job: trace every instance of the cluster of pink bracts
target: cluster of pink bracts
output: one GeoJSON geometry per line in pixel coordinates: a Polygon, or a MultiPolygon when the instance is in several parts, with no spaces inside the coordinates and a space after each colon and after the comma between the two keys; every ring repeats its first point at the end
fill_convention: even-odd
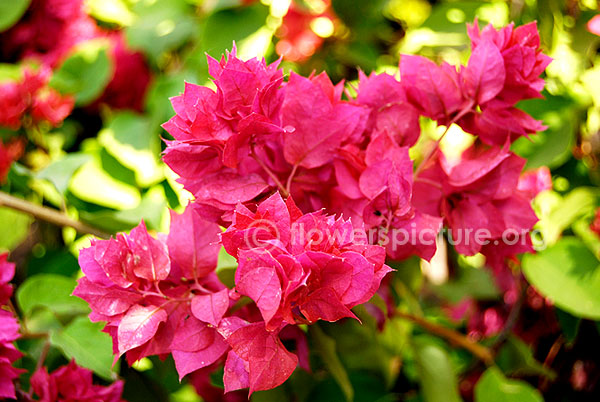
{"type": "MultiPolygon", "coordinates": [[[[59,126],[74,108],[74,98],[67,94],[61,94],[48,85],[53,70],[60,67],[61,63],[72,53],[77,45],[92,39],[103,38],[110,44],[110,53],[114,66],[111,79],[104,91],[88,108],[97,109],[100,104],[108,104],[111,108],[142,110],[145,94],[151,79],[150,71],[141,53],[132,51],[127,48],[121,31],[107,31],[99,27],[93,18],[84,12],[83,0],[33,0],[25,16],[14,26],[7,31],[0,34],[0,60],[20,63],[31,66],[23,67],[22,77],[15,80],[0,80],[0,127],[17,130],[23,126],[29,126],[46,123],[53,127],[59,126]]],[[[9,165],[18,155],[3,153],[4,145],[0,141],[0,165],[5,164],[9,165]]],[[[5,175],[0,167],[0,181],[4,180],[5,175]]]]}
{"type": "Polygon", "coordinates": [[[429,260],[435,252],[435,239],[442,226],[458,231],[486,229],[485,246],[474,240],[454,246],[462,255],[485,254],[490,265],[499,270],[517,253],[532,251],[528,233],[537,219],[530,205],[532,198],[551,184],[547,169],[521,175],[525,160],[508,151],[511,142],[545,127],[514,106],[518,101],[539,96],[545,82],[539,77],[551,59],[541,53],[536,25],[479,30],[477,24],[467,29],[472,40],[472,57],[466,66],[437,65],[419,56],[401,56],[400,81],[388,74],[361,75],[356,95],[343,100],[344,84],[333,85],[325,73],[307,78],[292,73],[287,81],[278,66],[256,59],[241,61],[234,51],[220,60],[207,59],[217,90],[186,83],[185,93],[172,99],[176,115],[163,126],[175,139],[167,142],[164,160],[180,177],[181,183],[196,197],[182,215],[172,214],[170,233],[156,238],[149,235],[144,224],[111,240],[95,241],[79,255],[84,275],[74,293],[91,304],[91,320],[108,322],[104,330],[113,337],[115,353],[133,362],[148,355],[173,356],[180,377],[224,363],[225,392],[249,387],[251,392],[275,388],[287,379],[297,366],[308,367],[306,335],[297,325],[355,317],[350,308],[368,301],[378,290],[384,276],[391,270],[384,262],[416,255],[429,260]],[[415,170],[407,149],[419,140],[421,115],[447,126],[454,124],[479,137],[458,161],[448,161],[436,148],[415,170]],[[215,271],[221,246],[238,261],[233,290],[220,283],[215,271]],[[400,228],[430,233],[400,246],[380,245],[382,237],[400,228]],[[498,242],[508,230],[525,240],[513,246],[498,242]],[[375,230],[379,235],[371,243],[356,234],[375,230]],[[282,339],[291,341],[292,351],[283,346],[282,339]]]}
{"type": "MultiPolygon", "coordinates": [[[[120,402],[123,388],[123,381],[118,381],[109,386],[94,385],[91,371],[78,366],[74,361],[60,368],[49,374],[44,366],[32,374],[30,391],[26,393],[22,392],[18,395],[19,400],[30,401],[36,400],[50,402],[61,400],[120,402]]],[[[17,399],[17,395],[14,382],[25,370],[13,367],[13,363],[22,357],[22,353],[15,348],[14,343],[20,336],[19,332],[20,326],[12,311],[4,309],[13,293],[13,287],[9,283],[13,278],[16,265],[7,261],[8,253],[0,254],[0,399],[17,399]]]]}

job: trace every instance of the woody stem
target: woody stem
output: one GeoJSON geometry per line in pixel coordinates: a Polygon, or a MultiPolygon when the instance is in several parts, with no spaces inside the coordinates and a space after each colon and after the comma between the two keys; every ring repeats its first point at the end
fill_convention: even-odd
{"type": "Polygon", "coordinates": [[[63,227],[73,227],[77,232],[85,234],[91,234],[101,238],[109,238],[110,235],[98,229],[76,220],[59,211],[30,202],[3,192],[0,192],[0,206],[2,206],[26,213],[38,219],[63,227]]]}
{"type": "Polygon", "coordinates": [[[494,361],[493,355],[489,348],[473,341],[461,333],[449,328],[429,321],[421,317],[408,313],[396,310],[394,314],[399,317],[415,323],[427,331],[433,334],[446,339],[451,343],[467,350],[487,365],[492,365],[494,361]]]}

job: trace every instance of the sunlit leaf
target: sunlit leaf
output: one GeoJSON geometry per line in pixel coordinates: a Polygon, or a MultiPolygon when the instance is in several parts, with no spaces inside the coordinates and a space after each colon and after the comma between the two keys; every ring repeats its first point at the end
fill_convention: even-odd
{"type": "Polygon", "coordinates": [[[419,379],[422,389],[424,400],[428,402],[436,402],[440,401],[451,402],[457,402],[461,400],[458,391],[456,376],[447,352],[440,346],[428,340],[424,337],[414,338],[414,354],[419,374],[419,379]]]}
{"type": "Polygon", "coordinates": [[[40,274],[28,278],[18,289],[16,293],[16,299],[20,309],[26,315],[30,314],[34,309],[39,307],[46,308],[58,315],[69,315],[86,314],[90,311],[86,302],[78,298],[70,295],[77,284],[74,279],[60,275],[50,274],[40,274]]]}
{"type": "Polygon", "coordinates": [[[507,379],[497,367],[491,367],[484,373],[475,386],[475,402],[543,402],[544,399],[538,391],[526,382],[518,380],[507,379]]]}
{"type": "Polygon", "coordinates": [[[74,359],[78,365],[92,370],[98,375],[106,380],[112,380],[116,379],[116,374],[112,369],[113,358],[111,337],[107,334],[102,332],[103,323],[93,323],[86,317],[78,317],[62,330],[52,332],[50,339],[52,345],[61,349],[67,359],[74,359]]]}
{"type": "Polygon", "coordinates": [[[555,305],[576,316],[586,318],[600,320],[600,262],[580,240],[574,237],[564,237],[555,245],[539,253],[525,255],[523,259],[523,271],[528,281],[543,295],[551,299],[555,305]]]}
{"type": "Polygon", "coordinates": [[[101,39],[96,39],[84,42],[77,46],[73,54],[63,62],[59,68],[55,71],[50,81],[50,85],[65,94],[70,94],[75,95],[76,101],[76,105],[84,106],[95,100],[101,93],[108,83],[111,77],[113,69],[108,53],[108,41],[101,39]]]}
{"type": "Polygon", "coordinates": [[[9,1],[4,1],[0,2],[0,32],[5,31],[17,22],[25,12],[30,4],[31,0],[11,0],[9,1]]]}

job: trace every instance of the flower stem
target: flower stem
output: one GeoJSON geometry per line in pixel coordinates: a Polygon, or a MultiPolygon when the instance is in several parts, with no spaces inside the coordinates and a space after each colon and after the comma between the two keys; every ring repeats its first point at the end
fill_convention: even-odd
{"type": "Polygon", "coordinates": [[[446,339],[451,343],[463,348],[467,350],[487,365],[492,365],[494,361],[493,355],[489,348],[473,341],[464,335],[452,329],[429,321],[421,317],[411,314],[396,310],[394,314],[396,316],[415,323],[427,331],[433,334],[446,339]]]}
{"type": "Polygon", "coordinates": [[[472,100],[468,105],[457,114],[447,125],[444,131],[440,137],[436,142],[433,148],[424,158],[415,171],[413,177],[417,177],[420,172],[439,149],[439,146],[442,140],[448,132],[451,126],[454,124],[472,110],[474,103],[472,100]]]}
{"type": "Polygon", "coordinates": [[[286,187],[286,191],[288,195],[291,193],[291,185],[294,177],[297,171],[299,165],[297,164],[295,164],[287,180],[286,187]]]}
{"type": "Polygon", "coordinates": [[[110,235],[98,229],[76,220],[69,217],[65,214],[53,209],[32,203],[32,202],[13,196],[3,192],[0,192],[0,206],[2,206],[26,213],[38,219],[63,227],[73,227],[78,233],[91,234],[101,238],[108,239],[110,235]]]}
{"type": "Polygon", "coordinates": [[[252,157],[271,178],[274,181],[281,193],[284,198],[288,196],[288,192],[281,182],[277,177],[265,163],[261,160],[260,159],[252,149],[252,157]]]}

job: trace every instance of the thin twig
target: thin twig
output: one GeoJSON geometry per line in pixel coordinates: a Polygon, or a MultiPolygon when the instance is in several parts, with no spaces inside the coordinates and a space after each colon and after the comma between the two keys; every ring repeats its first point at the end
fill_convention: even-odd
{"type": "Polygon", "coordinates": [[[396,310],[394,314],[399,317],[413,322],[429,332],[446,339],[451,343],[461,347],[467,350],[487,365],[491,365],[495,362],[491,350],[484,346],[471,340],[464,335],[452,329],[429,321],[421,317],[400,311],[396,310]]]}
{"type": "Polygon", "coordinates": [[[299,166],[297,163],[295,164],[294,164],[293,168],[289,176],[288,177],[286,185],[286,191],[289,195],[291,192],[291,185],[294,177],[299,166]]]}
{"type": "Polygon", "coordinates": [[[40,370],[43,365],[50,350],[51,344],[49,337],[45,339],[39,358],[36,365],[36,372],[40,370]]]}
{"type": "Polygon", "coordinates": [[[258,157],[254,151],[253,149],[252,152],[252,157],[271,178],[275,183],[280,191],[282,196],[285,198],[289,195],[288,191],[286,189],[278,178],[264,162],[258,157]]]}
{"type": "Polygon", "coordinates": [[[474,104],[473,100],[463,109],[447,124],[445,129],[441,136],[437,139],[433,148],[423,159],[415,171],[413,177],[417,177],[421,171],[439,149],[440,144],[443,139],[448,132],[451,126],[454,124],[468,113],[470,112],[474,104]]]}
{"type": "Polygon", "coordinates": [[[505,324],[502,330],[496,338],[491,348],[498,350],[511,333],[517,323],[521,313],[524,302],[526,298],[527,290],[527,285],[521,281],[521,286],[522,288],[518,298],[515,303],[512,307],[510,311],[505,324]]]}
{"type": "Polygon", "coordinates": [[[0,191],[0,206],[6,207],[26,213],[38,219],[63,227],[73,227],[77,232],[85,234],[91,234],[101,238],[109,238],[110,235],[98,229],[76,220],[69,217],[65,214],[51,208],[45,207],[8,194],[0,191]]]}

